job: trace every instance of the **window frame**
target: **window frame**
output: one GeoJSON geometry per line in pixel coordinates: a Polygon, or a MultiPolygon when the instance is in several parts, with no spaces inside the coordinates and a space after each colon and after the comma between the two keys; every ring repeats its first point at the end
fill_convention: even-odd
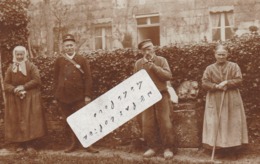
{"type": "Polygon", "coordinates": [[[107,39],[110,38],[112,39],[112,25],[97,25],[99,26],[95,26],[94,29],[94,49],[97,50],[98,50],[96,46],[96,39],[98,38],[100,39],[101,37],[101,46],[102,48],[100,49],[104,50],[108,50],[109,48],[107,44],[105,43],[107,43],[107,39]],[[96,29],[99,29],[97,28],[101,28],[101,35],[98,35],[97,37],[96,33],[96,29]],[[106,28],[110,28],[111,34],[107,34],[106,29],[106,28]]]}
{"type": "Polygon", "coordinates": [[[235,19],[234,10],[234,6],[219,6],[215,7],[211,7],[209,10],[210,29],[211,35],[211,41],[217,41],[212,37],[214,37],[213,30],[217,30],[220,29],[220,39],[221,41],[225,41],[226,39],[226,29],[231,28],[229,29],[233,29],[234,27],[235,19]],[[220,26],[218,27],[213,27],[213,20],[212,15],[214,14],[218,14],[220,17],[220,26]],[[227,13],[231,13],[232,15],[232,19],[229,20],[229,26],[226,25],[225,20],[225,16],[227,13]]]}
{"type": "Polygon", "coordinates": [[[158,13],[154,13],[150,14],[140,15],[135,16],[136,21],[137,25],[137,28],[147,27],[160,26],[160,14],[158,13]],[[142,19],[140,18],[144,18],[146,19],[146,23],[144,24],[138,24],[138,19],[142,19]],[[154,17],[158,17],[158,22],[154,23],[152,23],[151,18],[152,18],[154,17]]]}

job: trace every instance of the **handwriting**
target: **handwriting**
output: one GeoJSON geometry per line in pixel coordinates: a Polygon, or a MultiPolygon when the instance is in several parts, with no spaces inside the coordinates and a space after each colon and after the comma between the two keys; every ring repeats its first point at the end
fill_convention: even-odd
{"type": "Polygon", "coordinates": [[[122,93],[126,96],[123,97],[126,98],[127,94],[127,91],[125,91],[122,93]]]}
{"type": "Polygon", "coordinates": [[[136,84],[139,85],[139,90],[140,90],[142,85],[142,81],[140,81],[136,84]]]}

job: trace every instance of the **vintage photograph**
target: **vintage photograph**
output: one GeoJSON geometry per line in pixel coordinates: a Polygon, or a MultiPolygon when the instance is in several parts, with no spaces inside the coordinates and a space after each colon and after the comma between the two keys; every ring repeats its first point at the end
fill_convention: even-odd
{"type": "Polygon", "coordinates": [[[194,163],[253,164],[260,163],[260,18],[260,0],[0,0],[0,164],[75,164],[190,164],[194,163]]]}

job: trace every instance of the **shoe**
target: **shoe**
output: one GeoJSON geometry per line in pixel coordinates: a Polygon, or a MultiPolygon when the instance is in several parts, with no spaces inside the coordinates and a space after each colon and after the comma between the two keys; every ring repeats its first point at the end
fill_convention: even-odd
{"type": "Polygon", "coordinates": [[[210,149],[206,149],[204,148],[198,151],[203,155],[211,156],[212,155],[212,151],[210,149]]]}
{"type": "Polygon", "coordinates": [[[76,151],[77,146],[78,142],[77,144],[77,139],[75,135],[73,133],[69,134],[71,135],[71,141],[72,141],[70,146],[64,150],[65,153],[69,153],[74,151],[75,149],[76,151]]]}
{"type": "Polygon", "coordinates": [[[23,143],[18,143],[16,147],[16,151],[15,149],[16,153],[18,153],[22,152],[26,150],[26,145],[23,143]]]}
{"type": "Polygon", "coordinates": [[[64,150],[65,153],[69,153],[74,151],[75,149],[76,151],[76,145],[75,144],[71,144],[69,147],[64,150]]]}
{"type": "Polygon", "coordinates": [[[155,150],[151,149],[148,149],[143,155],[143,157],[149,158],[155,155],[155,150]]]}
{"type": "Polygon", "coordinates": [[[164,152],[164,158],[167,159],[171,159],[173,156],[173,152],[169,149],[165,149],[164,152]]]}
{"type": "Polygon", "coordinates": [[[27,152],[33,154],[37,153],[37,150],[35,148],[31,147],[27,147],[27,152]]]}
{"type": "Polygon", "coordinates": [[[19,153],[26,150],[24,149],[26,148],[20,147],[18,147],[16,150],[17,153],[19,153]]]}
{"type": "Polygon", "coordinates": [[[91,146],[87,148],[86,147],[86,151],[90,153],[99,153],[99,150],[96,149],[91,146]]]}

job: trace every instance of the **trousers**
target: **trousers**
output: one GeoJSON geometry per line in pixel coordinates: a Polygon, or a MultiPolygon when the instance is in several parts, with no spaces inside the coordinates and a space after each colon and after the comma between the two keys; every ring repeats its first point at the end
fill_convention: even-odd
{"type": "Polygon", "coordinates": [[[71,128],[69,126],[66,121],[67,117],[69,116],[81,108],[85,106],[85,102],[84,99],[82,100],[71,103],[65,103],[59,102],[59,107],[60,105],[62,115],[64,120],[65,125],[65,129],[68,133],[68,135],[72,138],[72,143],[72,144],[76,144],[74,143],[73,142],[77,142],[75,141],[77,140],[75,135],[71,128]]]}
{"type": "Polygon", "coordinates": [[[168,92],[162,92],[162,99],[154,105],[144,111],[141,115],[142,130],[142,134],[147,144],[150,148],[156,148],[160,146],[160,145],[164,147],[165,148],[170,148],[175,145],[174,144],[174,139],[173,127],[172,123],[170,119],[170,114],[171,106],[170,97],[168,92]]]}

